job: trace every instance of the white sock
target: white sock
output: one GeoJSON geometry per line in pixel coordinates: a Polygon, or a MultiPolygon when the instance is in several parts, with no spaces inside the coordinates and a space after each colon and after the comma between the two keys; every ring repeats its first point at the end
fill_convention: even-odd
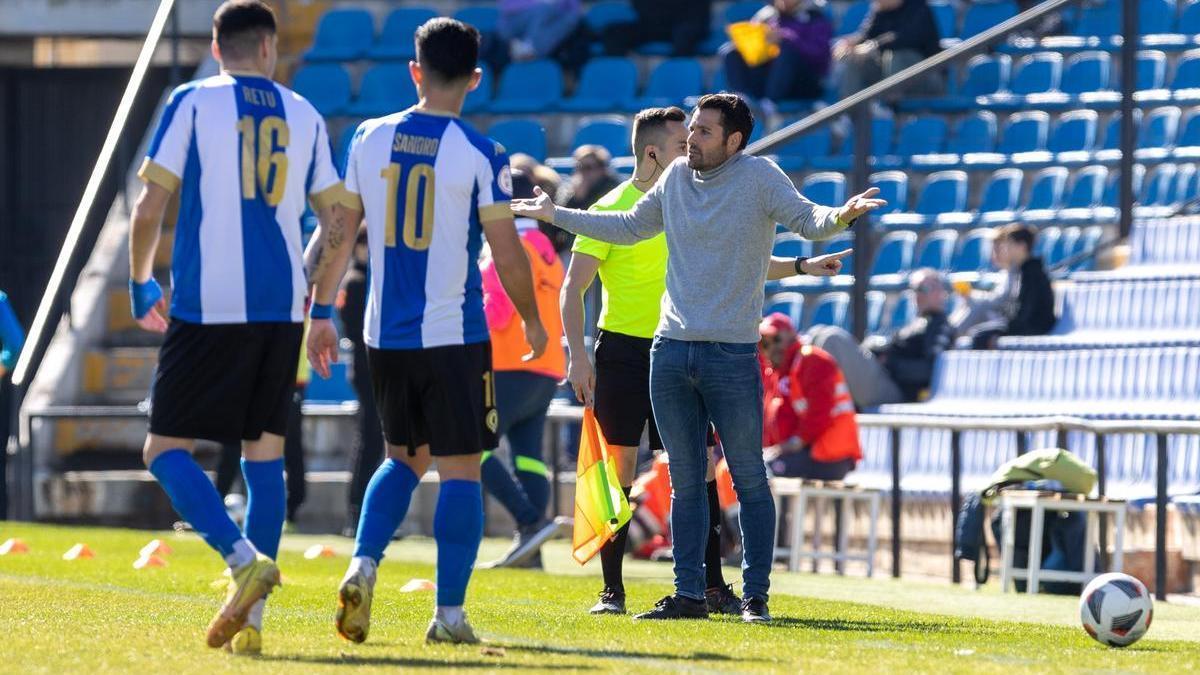
{"type": "Polygon", "coordinates": [[[349,579],[357,574],[361,571],[368,579],[373,584],[377,574],[377,564],[372,558],[365,556],[354,556],[351,561],[344,579],[349,579]]]}
{"type": "Polygon", "coordinates": [[[263,623],[263,614],[265,607],[266,598],[261,598],[250,609],[247,620],[247,624],[261,631],[263,623]]]}
{"type": "Polygon", "coordinates": [[[463,606],[436,606],[435,618],[445,624],[450,625],[459,625],[464,619],[464,611],[463,606]]]}
{"type": "Polygon", "coordinates": [[[231,569],[235,571],[255,561],[257,556],[257,552],[251,543],[247,539],[243,538],[235,542],[232,553],[228,555],[224,558],[231,569]]]}

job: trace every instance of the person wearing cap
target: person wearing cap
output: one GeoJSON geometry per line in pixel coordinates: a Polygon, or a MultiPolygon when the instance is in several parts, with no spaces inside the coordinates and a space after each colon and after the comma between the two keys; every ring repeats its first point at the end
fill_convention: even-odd
{"type": "Polygon", "coordinates": [[[835,360],[826,351],[798,339],[794,326],[786,314],[774,313],[764,318],[759,328],[761,338],[759,355],[764,387],[764,458],[770,471],[777,476],[823,480],[842,480],[862,457],[855,417],[855,409],[842,373],[835,360]]]}

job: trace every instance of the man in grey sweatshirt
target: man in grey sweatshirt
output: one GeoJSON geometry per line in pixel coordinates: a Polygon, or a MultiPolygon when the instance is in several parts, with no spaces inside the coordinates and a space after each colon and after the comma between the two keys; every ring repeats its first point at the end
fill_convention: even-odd
{"type": "MultiPolygon", "coordinates": [[[[750,622],[770,621],[767,602],[774,541],[775,510],[762,459],[761,379],[756,350],[767,270],[777,222],[810,239],[826,239],[838,233],[860,216],[884,204],[874,188],[852,198],[840,209],[815,205],[800,195],[784,172],[771,160],[742,153],[755,123],[746,102],[730,93],[702,97],[689,125],[688,158],[671,164],[655,186],[629,212],[590,212],[558,208],[545,196],[512,202],[514,212],[549,222],[567,231],[618,244],[632,244],[665,231],[669,255],[661,319],[651,352],[651,397],[656,423],[669,454],[673,491],[671,519],[676,592],[637,619],[705,618],[703,555],[708,518],[704,478],[707,461],[705,433],[709,419],[716,427],[741,505],[740,522],[743,534],[743,620],[750,622]]],[[[797,261],[797,272],[819,275],[837,274],[844,254],[797,261]]]]}

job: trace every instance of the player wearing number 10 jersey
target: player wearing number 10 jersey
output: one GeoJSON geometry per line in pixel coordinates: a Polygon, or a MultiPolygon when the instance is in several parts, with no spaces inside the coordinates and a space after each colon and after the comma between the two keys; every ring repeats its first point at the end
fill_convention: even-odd
{"type": "MultiPolygon", "coordinates": [[[[511,179],[505,150],[458,118],[466,92],[478,85],[479,32],[462,22],[438,17],[416,31],[416,60],[409,69],[421,99],[414,108],[362,123],[353,138],[346,166],[347,195],[362,202],[349,215],[365,214],[370,256],[371,278],[364,325],[372,383],[387,443],[388,459],[377,469],[366,491],[353,560],[341,586],[336,623],[339,634],[358,643],[366,639],[376,569],[422,475],[436,458],[441,485],[434,521],[434,536],[438,543],[436,612],[425,639],[456,643],[477,641],[463,613],[464,598],[482,533],[481,452],[495,448],[497,420],[488,329],[484,313],[478,258],[485,234],[502,283],[521,316],[533,356],[540,355],[546,343],[533,294],[530,268],[510,212],[511,179]]],[[[336,355],[336,332],[329,321],[317,318],[333,300],[349,254],[347,247],[318,281],[308,350],[315,369],[327,373],[328,361],[336,355]]]]}
{"type": "Polygon", "coordinates": [[[151,394],[150,430],[143,458],[181,516],[227,561],[232,571],[227,601],[208,629],[207,644],[252,653],[260,651],[263,600],[280,579],[275,563],[285,514],[282,450],[299,351],[307,281],[302,261],[300,216],[311,200],[326,231],[341,231],[339,200],[346,195],[332,162],[324,120],[306,100],[269,79],[277,62],[274,13],[259,0],[230,0],[214,14],[213,52],[223,68],[219,75],[183,85],[168,100],[139,174],[146,184],[133,211],[130,241],[130,290],[134,317],[144,329],[166,333],[151,394]],[[243,470],[248,496],[244,535],[227,515],[217,491],[191,456],[195,438],[243,442],[243,470]],[[151,276],[163,216],[173,193],[178,193],[179,212],[175,229],[169,325],[160,313],[165,310],[162,291],[151,276]]]}

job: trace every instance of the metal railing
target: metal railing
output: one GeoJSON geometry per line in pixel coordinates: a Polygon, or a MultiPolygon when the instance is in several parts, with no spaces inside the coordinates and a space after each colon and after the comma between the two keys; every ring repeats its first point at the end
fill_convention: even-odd
{"type": "MultiPolygon", "coordinates": [[[[872,121],[870,104],[952,64],[960,63],[981,50],[1002,40],[1018,30],[1032,26],[1046,16],[1060,12],[1071,4],[1081,4],[1084,0],[1045,0],[1026,11],[914,65],[832,105],[817,111],[749,145],[745,152],[761,155],[804,134],[831,123],[848,113],[853,118],[855,145],[851,184],[854,192],[861,192],[869,187],[872,121]]],[[[1119,210],[1120,216],[1119,231],[1122,238],[1127,237],[1131,229],[1134,198],[1133,189],[1133,151],[1136,139],[1136,129],[1133,117],[1133,93],[1136,87],[1137,18],[1137,0],[1121,0],[1123,9],[1121,61],[1121,166],[1119,210]]],[[[871,228],[859,227],[855,229],[854,283],[852,309],[854,333],[861,340],[865,335],[867,323],[866,293],[869,288],[870,266],[873,258],[871,228]]]]}

